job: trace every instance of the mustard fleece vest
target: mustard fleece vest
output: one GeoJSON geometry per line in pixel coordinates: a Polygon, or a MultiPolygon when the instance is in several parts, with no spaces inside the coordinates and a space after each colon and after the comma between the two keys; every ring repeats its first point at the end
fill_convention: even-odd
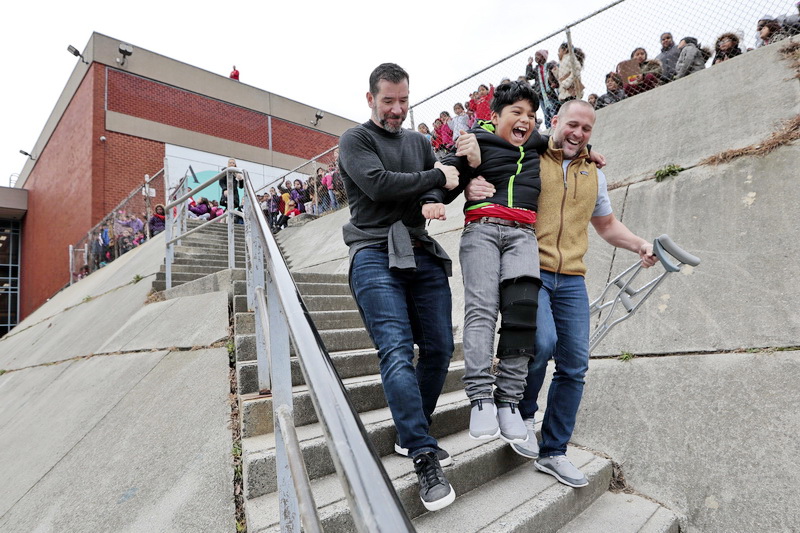
{"type": "Polygon", "coordinates": [[[540,265],[543,270],[570,275],[585,275],[587,269],[583,259],[588,249],[588,226],[596,203],[598,191],[598,176],[596,166],[588,160],[588,153],[586,149],[575,159],[571,161],[565,174],[562,167],[563,157],[563,150],[554,148],[552,136],[548,150],[541,158],[541,189],[539,197],[539,208],[535,225],[540,255],[540,265]]]}

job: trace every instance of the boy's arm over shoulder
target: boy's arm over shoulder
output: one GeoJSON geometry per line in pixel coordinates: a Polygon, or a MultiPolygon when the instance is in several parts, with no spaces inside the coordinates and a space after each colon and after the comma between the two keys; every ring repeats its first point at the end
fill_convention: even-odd
{"type": "Polygon", "coordinates": [[[444,173],[434,167],[430,159],[435,159],[431,149],[430,158],[426,157],[425,165],[432,167],[427,170],[408,172],[396,172],[387,170],[379,157],[375,147],[366,131],[361,131],[357,127],[349,130],[342,135],[339,146],[341,167],[359,188],[373,201],[389,201],[414,197],[434,187],[444,186],[446,182],[444,173]]]}
{"type": "Polygon", "coordinates": [[[542,135],[536,130],[534,130],[529,140],[529,146],[536,150],[539,155],[543,155],[547,151],[550,137],[549,135],[542,135]]]}

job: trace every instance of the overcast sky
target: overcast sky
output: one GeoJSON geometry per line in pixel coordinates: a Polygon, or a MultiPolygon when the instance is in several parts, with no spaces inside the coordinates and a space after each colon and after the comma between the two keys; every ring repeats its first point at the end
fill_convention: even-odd
{"type": "MultiPolygon", "coordinates": [[[[204,0],[189,2],[139,0],[135,2],[86,0],[82,2],[28,1],[9,0],[0,5],[0,19],[5,22],[0,41],[5,67],[0,100],[2,123],[0,130],[0,185],[7,185],[11,174],[20,172],[26,159],[18,150],[31,151],[78,59],[67,52],[68,44],[83,50],[94,31],[227,77],[234,63],[240,71],[242,82],[360,122],[368,117],[365,96],[369,72],[380,62],[393,61],[404,67],[411,75],[411,102],[415,102],[578,19],[609,4],[612,0],[584,0],[569,3],[534,0],[433,1],[411,0],[396,3],[352,1],[245,1],[211,2],[204,0]]],[[[785,0],[710,0],[701,4],[743,5],[778,6],[788,12],[794,2],[785,0]]],[[[676,0],[648,1],[648,5],[662,6],[676,0]]],[[[656,36],[648,45],[653,54],[658,52],[656,36]]],[[[680,4],[691,6],[695,2],[684,0],[680,4]]]]}

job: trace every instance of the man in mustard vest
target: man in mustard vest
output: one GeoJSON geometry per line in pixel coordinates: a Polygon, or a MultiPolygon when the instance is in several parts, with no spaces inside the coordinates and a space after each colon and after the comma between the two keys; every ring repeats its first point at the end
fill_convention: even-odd
{"type": "MultiPolygon", "coordinates": [[[[611,245],[638,253],[645,268],[656,263],[651,243],[633,233],[613,215],[608,195],[606,178],[588,158],[588,146],[595,120],[595,111],[587,101],[573,100],[565,103],[552,121],[553,128],[547,152],[541,157],[541,189],[535,226],[539,249],[542,286],[539,295],[534,358],[530,364],[524,396],[519,408],[529,432],[528,442],[510,445],[518,454],[535,459],[536,468],[555,477],[562,483],[575,488],[586,486],[589,480],[566,458],[567,444],[572,434],[584,387],[584,377],[588,368],[590,325],[589,301],[585,283],[586,266],[583,260],[588,248],[588,226],[590,222],[598,234],[611,245]],[[538,408],[537,401],[550,357],[555,360],[555,371],[549,390],[542,428],[542,443],[538,444],[534,431],[534,415],[538,408]]],[[[466,188],[467,200],[477,200],[494,195],[494,187],[478,177],[466,188]]],[[[472,139],[462,137],[459,143],[471,143],[472,139]]]]}

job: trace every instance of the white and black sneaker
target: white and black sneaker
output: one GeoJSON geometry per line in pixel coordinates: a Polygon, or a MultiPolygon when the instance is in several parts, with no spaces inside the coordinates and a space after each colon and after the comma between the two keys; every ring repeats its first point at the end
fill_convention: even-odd
{"type": "Polygon", "coordinates": [[[453,488],[447,480],[435,452],[427,452],[416,455],[413,459],[415,471],[417,475],[420,488],[419,492],[422,503],[428,511],[438,511],[451,504],[455,499],[456,494],[453,488]]]}
{"type": "MultiPolygon", "coordinates": [[[[450,466],[453,464],[453,460],[449,453],[443,449],[439,448],[436,452],[437,457],[441,466],[444,467],[450,466]]],[[[409,452],[408,448],[404,448],[400,445],[399,441],[399,437],[396,436],[394,447],[395,453],[409,458],[409,452]]]]}

